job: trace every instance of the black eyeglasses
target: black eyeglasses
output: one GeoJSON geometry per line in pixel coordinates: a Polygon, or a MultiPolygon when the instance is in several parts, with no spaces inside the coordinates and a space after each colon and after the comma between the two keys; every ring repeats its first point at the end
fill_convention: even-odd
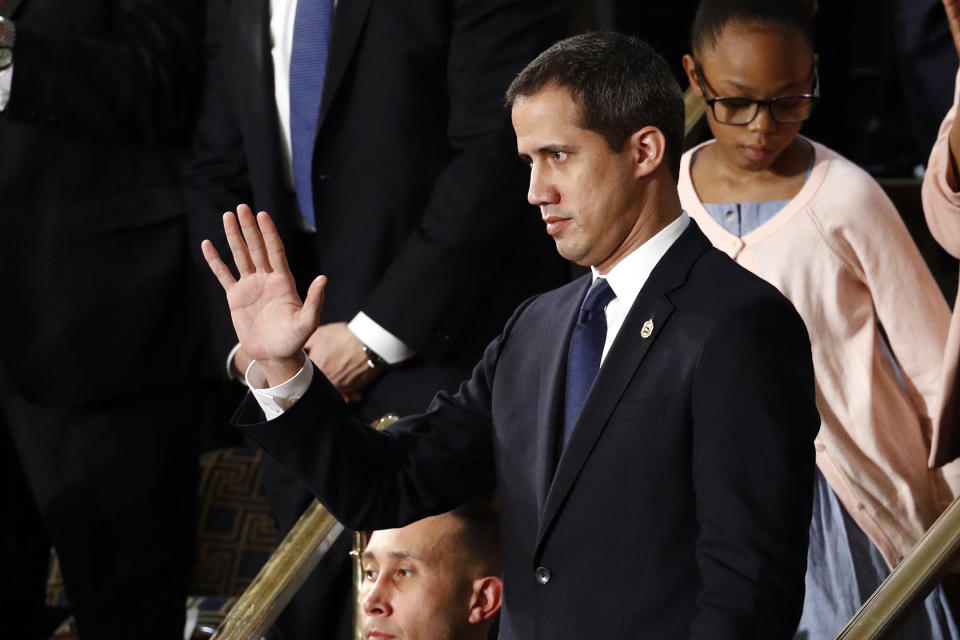
{"type": "Polygon", "coordinates": [[[700,67],[696,66],[695,73],[706,103],[710,108],[717,123],[739,126],[744,126],[753,121],[763,106],[767,107],[772,118],[777,122],[783,124],[792,124],[804,121],[810,117],[814,106],[820,98],[819,76],[815,66],[813,70],[814,85],[811,93],[783,96],[765,100],[758,100],[736,97],[708,97],[707,84],[700,67]]]}

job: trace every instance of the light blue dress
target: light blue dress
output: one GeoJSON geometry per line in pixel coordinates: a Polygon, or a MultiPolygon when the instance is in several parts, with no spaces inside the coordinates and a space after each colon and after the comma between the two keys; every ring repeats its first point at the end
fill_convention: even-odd
{"type": "MultiPolygon", "coordinates": [[[[815,475],[813,510],[805,585],[806,591],[802,615],[795,640],[833,640],[890,572],[879,550],[848,514],[818,468],[815,475]]],[[[894,640],[960,640],[960,636],[942,587],[938,586],[890,638],[894,640]]],[[[741,238],[771,218],[787,204],[789,199],[763,202],[731,203],[703,203],[705,208],[715,220],[731,233],[741,238]]]]}

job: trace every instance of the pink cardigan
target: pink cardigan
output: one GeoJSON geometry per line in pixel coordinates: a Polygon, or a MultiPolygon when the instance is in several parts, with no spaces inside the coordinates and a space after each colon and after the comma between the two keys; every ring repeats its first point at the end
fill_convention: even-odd
{"type": "MultiPolygon", "coordinates": [[[[944,249],[954,256],[960,258],[960,193],[954,192],[947,183],[947,174],[951,170],[949,155],[949,136],[957,111],[958,97],[955,92],[955,102],[943,121],[936,141],[931,152],[922,187],[923,208],[931,233],[944,249]]],[[[954,312],[946,346],[942,378],[942,388],[944,392],[940,409],[936,415],[941,415],[947,402],[960,403],[960,395],[957,388],[957,367],[960,356],[960,305],[955,304],[954,312]]],[[[935,436],[941,445],[936,459],[931,459],[932,463],[943,464],[960,456],[960,415],[954,414],[950,426],[938,420],[935,425],[935,436]]],[[[960,93],[960,72],[955,91],[960,93]]],[[[960,408],[954,403],[955,411],[960,408]]]]}
{"type": "Polygon", "coordinates": [[[683,155],[679,187],[682,204],[714,245],[777,288],[793,302],[806,324],[811,337],[821,429],[815,441],[818,466],[844,506],[893,568],[905,555],[955,495],[939,470],[928,469],[933,429],[931,417],[939,402],[940,368],[951,313],[899,215],[878,184],[862,169],[825,147],[812,141],[816,161],[802,190],[774,217],[742,238],[729,233],[705,211],[690,179],[690,160],[697,148],[683,155]],[[890,349],[880,336],[881,325],[890,349]]]}

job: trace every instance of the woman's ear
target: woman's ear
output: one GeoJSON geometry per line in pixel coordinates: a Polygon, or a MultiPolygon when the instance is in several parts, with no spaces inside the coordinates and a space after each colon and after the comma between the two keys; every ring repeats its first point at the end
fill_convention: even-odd
{"type": "Polygon", "coordinates": [[[487,576],[473,580],[472,592],[469,605],[468,622],[472,624],[477,624],[486,620],[493,616],[501,608],[503,587],[501,578],[494,576],[487,576]]]}
{"type": "Polygon", "coordinates": [[[633,154],[633,158],[635,165],[635,177],[643,177],[650,175],[665,162],[666,150],[666,138],[659,128],[652,126],[646,126],[633,133],[628,140],[629,151],[633,154]]]}
{"type": "Polygon", "coordinates": [[[704,97],[699,83],[696,78],[696,62],[691,54],[685,54],[682,59],[683,68],[687,76],[688,82],[697,96],[704,97]]]}

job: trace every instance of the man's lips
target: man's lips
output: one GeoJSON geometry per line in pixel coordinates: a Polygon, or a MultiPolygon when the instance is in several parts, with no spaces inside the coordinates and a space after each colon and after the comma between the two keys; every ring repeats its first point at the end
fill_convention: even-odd
{"type": "Polygon", "coordinates": [[[547,233],[552,236],[555,235],[564,229],[571,221],[571,219],[559,216],[552,215],[542,218],[546,226],[547,233]]]}
{"type": "Polygon", "coordinates": [[[380,640],[385,640],[396,637],[395,635],[386,632],[373,629],[369,629],[364,632],[364,638],[370,638],[380,640]]]}

